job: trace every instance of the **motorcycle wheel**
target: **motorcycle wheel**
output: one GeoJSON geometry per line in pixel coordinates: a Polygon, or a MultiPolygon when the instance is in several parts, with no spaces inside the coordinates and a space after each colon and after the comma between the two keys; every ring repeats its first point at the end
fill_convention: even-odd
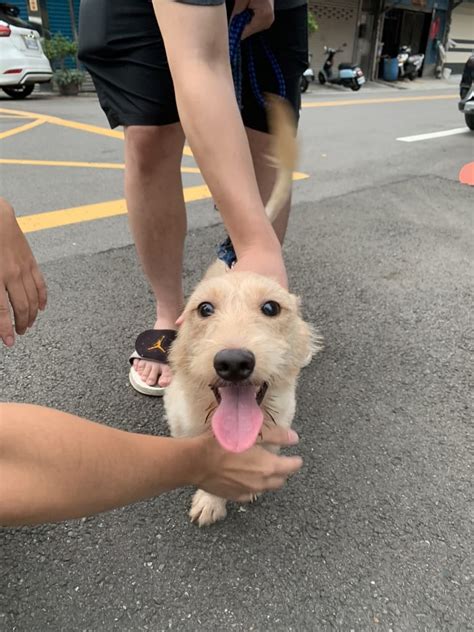
{"type": "Polygon", "coordinates": [[[318,75],[318,80],[321,85],[324,85],[326,83],[326,79],[325,75],[321,72],[319,72],[318,75]]]}
{"type": "Polygon", "coordinates": [[[465,122],[467,126],[470,130],[474,131],[474,114],[472,113],[465,113],[465,122]]]}
{"type": "Polygon", "coordinates": [[[416,72],[411,72],[413,73],[409,73],[408,76],[409,80],[412,81],[416,79],[418,75],[418,73],[416,72]]]}
{"type": "Polygon", "coordinates": [[[29,96],[33,92],[34,88],[34,84],[25,84],[20,86],[3,87],[2,90],[9,96],[14,99],[23,99],[29,96]]]}
{"type": "Polygon", "coordinates": [[[306,77],[302,76],[300,82],[300,91],[301,93],[305,93],[307,91],[309,84],[309,83],[306,77]]]}
{"type": "Polygon", "coordinates": [[[360,85],[357,81],[353,81],[350,86],[352,91],[356,91],[360,90],[361,86],[360,85]]]}

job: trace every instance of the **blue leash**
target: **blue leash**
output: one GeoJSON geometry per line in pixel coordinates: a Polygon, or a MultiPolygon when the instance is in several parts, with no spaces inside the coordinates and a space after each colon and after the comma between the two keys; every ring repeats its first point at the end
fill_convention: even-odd
{"type": "MultiPolygon", "coordinates": [[[[278,86],[278,95],[286,99],[286,87],[283,74],[276,58],[270,49],[262,33],[258,33],[242,41],[242,34],[246,26],[252,20],[252,13],[249,9],[233,17],[229,27],[229,52],[237,103],[242,110],[242,53],[244,49],[247,60],[247,69],[251,87],[254,97],[261,107],[265,108],[265,100],[258,83],[254,57],[254,46],[260,46],[275,76],[278,86]]],[[[218,247],[218,258],[223,261],[230,268],[234,265],[237,259],[230,237],[229,237],[218,247]]]]}
{"type": "Polygon", "coordinates": [[[252,11],[246,10],[233,18],[229,26],[229,53],[237,101],[241,110],[242,106],[242,51],[245,50],[247,57],[247,67],[252,91],[255,98],[261,107],[265,108],[265,101],[262,93],[259,87],[255,69],[254,54],[254,46],[257,45],[263,49],[264,54],[270,65],[278,84],[278,95],[284,99],[286,96],[286,87],[284,78],[281,69],[275,56],[268,46],[264,34],[260,33],[241,41],[242,35],[245,28],[252,19],[252,11]]]}

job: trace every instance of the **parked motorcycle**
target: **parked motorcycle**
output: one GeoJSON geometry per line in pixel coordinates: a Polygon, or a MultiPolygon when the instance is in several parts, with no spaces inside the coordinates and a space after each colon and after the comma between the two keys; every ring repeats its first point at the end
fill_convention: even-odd
{"type": "Polygon", "coordinates": [[[474,89],[473,85],[474,79],[474,53],[466,62],[463,72],[460,85],[460,99],[458,106],[460,111],[464,113],[465,121],[468,128],[474,131],[474,89]]]}
{"type": "Polygon", "coordinates": [[[301,93],[305,93],[309,86],[309,84],[315,80],[315,74],[311,66],[312,55],[310,52],[309,57],[309,63],[308,67],[303,74],[300,81],[300,87],[301,93]]]}
{"type": "Polygon", "coordinates": [[[359,66],[349,63],[339,63],[337,72],[333,72],[333,59],[336,54],[344,51],[346,44],[343,44],[341,48],[335,49],[324,47],[326,58],[323,67],[318,74],[319,83],[323,85],[326,83],[336,84],[351,88],[354,91],[359,90],[366,80],[363,72],[359,66]]]}
{"type": "Polygon", "coordinates": [[[410,46],[401,46],[397,56],[399,73],[398,74],[400,80],[406,77],[411,80],[416,79],[419,75],[424,59],[424,54],[413,54],[410,46]]]}

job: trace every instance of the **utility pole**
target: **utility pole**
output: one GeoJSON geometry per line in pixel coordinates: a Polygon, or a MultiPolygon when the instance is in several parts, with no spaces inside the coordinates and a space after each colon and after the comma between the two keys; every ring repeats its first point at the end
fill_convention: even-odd
{"type": "Polygon", "coordinates": [[[378,52],[383,22],[384,12],[384,4],[385,0],[376,0],[376,4],[374,14],[374,18],[371,42],[371,57],[369,67],[369,79],[376,79],[377,70],[378,52]]]}
{"type": "Polygon", "coordinates": [[[74,41],[78,41],[78,35],[76,23],[75,14],[74,0],[68,0],[69,12],[70,16],[71,30],[73,37],[74,41]]]}

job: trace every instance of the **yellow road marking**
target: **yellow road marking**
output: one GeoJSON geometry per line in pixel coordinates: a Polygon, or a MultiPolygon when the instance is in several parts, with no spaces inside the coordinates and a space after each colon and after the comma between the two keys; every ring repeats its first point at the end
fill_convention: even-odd
{"type": "MultiPolygon", "coordinates": [[[[43,115],[35,113],[4,108],[0,108],[0,113],[4,113],[16,116],[22,118],[40,118],[44,121],[56,125],[105,136],[120,139],[124,139],[124,132],[120,130],[113,130],[99,126],[82,123],[48,115],[43,115]]],[[[193,157],[192,149],[186,144],[183,150],[183,155],[193,157]]]]}
{"type": "Polygon", "coordinates": [[[91,168],[112,169],[124,170],[124,164],[116,163],[102,163],[90,162],[68,161],[37,160],[23,159],[6,159],[0,158],[0,164],[5,165],[15,165],[38,166],[61,167],[91,168]]]}
{"type": "Polygon", "coordinates": [[[51,116],[45,116],[45,121],[51,124],[74,129],[104,136],[120,139],[124,139],[124,132],[120,130],[114,130],[93,125],[82,123],[75,121],[71,121],[57,117],[51,116]]]}
{"type": "Polygon", "coordinates": [[[122,199],[103,203],[93,204],[48,212],[40,213],[16,218],[24,233],[28,233],[91,220],[126,214],[126,209],[125,200],[122,199]]]}
{"type": "Polygon", "coordinates": [[[457,99],[458,95],[431,95],[429,96],[418,96],[396,97],[381,98],[357,99],[339,99],[336,101],[327,101],[305,102],[302,103],[302,108],[336,107],[341,106],[360,105],[381,104],[420,101],[440,100],[451,99],[457,99]]]}
{"type": "MultiPolygon", "coordinates": [[[[126,166],[122,163],[109,163],[91,162],[69,161],[36,160],[24,159],[0,159],[0,164],[7,165],[45,166],[54,167],[63,167],[86,168],[104,169],[123,170],[126,166]]],[[[181,173],[200,174],[199,168],[195,167],[181,167],[181,173]]]]}
{"type": "Polygon", "coordinates": [[[0,114],[0,119],[22,119],[29,118],[31,117],[26,117],[15,114],[0,114]]]}
{"type": "MultiPolygon", "coordinates": [[[[341,99],[330,101],[302,102],[302,108],[335,107],[364,104],[366,105],[391,103],[454,99],[458,98],[456,94],[448,95],[442,95],[415,96],[395,97],[389,97],[362,99],[341,99]]],[[[37,118],[49,123],[70,128],[110,137],[124,139],[123,131],[117,130],[112,130],[104,127],[83,123],[49,115],[20,110],[16,110],[8,108],[0,108],[0,113],[15,115],[26,118],[37,118]]],[[[189,157],[193,155],[191,149],[186,145],[183,154],[189,157]]]]}
{"type": "Polygon", "coordinates": [[[29,130],[43,124],[45,121],[42,119],[37,119],[31,122],[0,133],[0,140],[4,139],[6,138],[29,130]]]}
{"type": "MultiPolygon", "coordinates": [[[[19,217],[18,221],[23,231],[27,233],[88,221],[126,214],[126,201],[122,199],[103,203],[93,204],[19,217]]],[[[35,118],[35,120],[29,123],[0,134],[0,139],[31,129],[44,123],[48,123],[115,138],[123,139],[124,135],[122,131],[113,130],[47,115],[42,115],[29,112],[0,108],[0,114],[4,113],[22,118],[35,118]]],[[[123,169],[125,165],[118,163],[102,163],[71,161],[59,161],[16,159],[0,159],[0,164],[42,166],[83,167],[88,168],[123,169]]],[[[206,184],[183,188],[185,201],[190,202],[205,199],[212,197],[206,184]]],[[[183,173],[200,173],[200,169],[193,167],[182,167],[183,173]]],[[[295,172],[293,179],[298,180],[309,177],[306,173],[295,172]]],[[[183,150],[183,156],[193,156],[191,149],[186,145],[183,150]]]]}
{"type": "MultiPolygon", "coordinates": [[[[18,222],[24,233],[28,233],[73,224],[127,214],[125,199],[120,199],[107,202],[87,205],[54,211],[19,217],[17,218],[18,222]]],[[[204,185],[184,188],[184,193],[185,201],[188,202],[210,198],[211,196],[209,189],[204,185]]]]}
{"type": "Polygon", "coordinates": [[[0,113],[3,113],[15,115],[19,117],[20,118],[40,118],[43,116],[40,114],[32,114],[28,112],[25,112],[21,110],[15,110],[8,108],[0,108],[0,113]]]}
{"type": "Polygon", "coordinates": [[[0,113],[9,113],[30,118],[36,118],[48,123],[87,132],[120,139],[124,139],[124,135],[123,131],[117,130],[113,130],[106,128],[61,118],[49,115],[3,108],[0,108],[0,113]]]}
{"type": "MultiPolygon", "coordinates": [[[[126,166],[122,163],[112,163],[69,161],[36,160],[30,159],[20,159],[0,158],[0,165],[12,165],[35,166],[60,167],[88,168],[101,169],[123,170],[126,166]]],[[[201,174],[200,169],[196,167],[187,167],[181,166],[181,173],[196,174],[201,174]]],[[[293,176],[293,180],[299,180],[309,177],[307,174],[299,172],[295,172],[293,176]]]]}
{"type": "MultiPolygon", "coordinates": [[[[125,199],[120,199],[112,201],[81,206],[19,217],[17,218],[18,222],[24,233],[30,233],[53,228],[122,215],[127,214],[125,199]]],[[[186,202],[190,202],[212,198],[211,193],[206,185],[200,185],[183,188],[184,198],[186,202]]],[[[306,174],[298,172],[294,174],[293,180],[299,180],[310,177],[306,174]]]]}

